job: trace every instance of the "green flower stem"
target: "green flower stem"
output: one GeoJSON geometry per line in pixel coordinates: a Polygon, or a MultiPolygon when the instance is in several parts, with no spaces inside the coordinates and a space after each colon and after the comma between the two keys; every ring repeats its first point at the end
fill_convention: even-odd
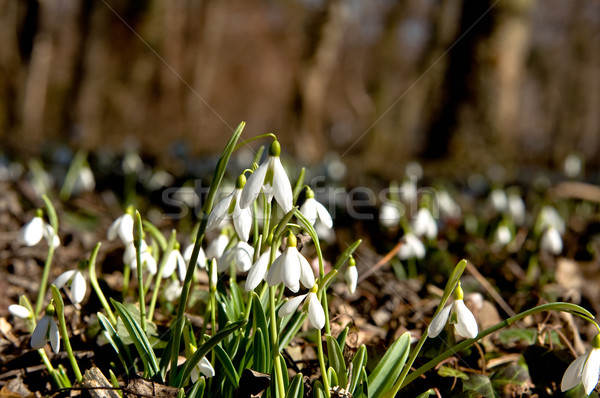
{"type": "Polygon", "coordinates": [[[124,301],[127,296],[129,288],[130,277],[131,273],[131,267],[128,263],[124,265],[123,274],[123,286],[122,297],[122,301],[124,301]]]}
{"type": "Polygon", "coordinates": [[[61,379],[56,369],[52,365],[44,349],[42,348],[37,350],[37,351],[41,358],[43,362],[58,388],[67,388],[71,387],[70,382],[68,386],[61,379]]]}
{"type": "Polygon", "coordinates": [[[44,297],[46,293],[50,269],[55,249],[53,244],[55,235],[57,234],[58,228],[58,220],[55,209],[48,197],[42,194],[42,198],[45,204],[48,217],[53,230],[52,234],[48,239],[48,252],[44,266],[40,287],[36,301],[34,318],[37,318],[41,312],[43,308],[44,297]]]}
{"type": "MultiPolygon", "coordinates": [[[[271,347],[275,369],[275,375],[277,386],[277,390],[281,397],[285,394],[285,390],[282,370],[280,361],[278,360],[279,355],[279,351],[278,347],[279,345],[277,327],[277,322],[275,300],[275,291],[276,287],[269,287],[269,300],[270,324],[272,345],[271,347]]],[[[274,257],[273,253],[271,257],[274,257]]]]}
{"type": "Polygon", "coordinates": [[[58,289],[55,285],[51,285],[51,289],[55,304],[56,314],[58,319],[60,331],[65,349],[75,375],[77,382],[80,383],[82,382],[82,375],[78,365],[77,360],[74,355],[72,349],[69,338],[65,319],[64,314],[64,303],[58,289]]]}
{"type": "Polygon", "coordinates": [[[75,187],[78,175],[85,163],[87,158],[87,152],[79,150],[76,154],[71,163],[66,174],[65,179],[60,191],[59,196],[61,200],[65,201],[69,199],[72,194],[75,187]]]}
{"type": "Polygon", "coordinates": [[[321,369],[321,374],[323,382],[323,386],[327,397],[331,397],[329,382],[327,374],[327,369],[325,363],[323,349],[322,338],[322,334],[320,329],[318,329],[318,334],[317,345],[319,362],[321,369]]]}
{"type": "Polygon", "coordinates": [[[152,321],[156,303],[157,301],[161,283],[163,278],[162,279],[162,274],[167,261],[171,253],[174,249],[176,240],[176,231],[172,229],[172,232],[168,242],[163,249],[163,255],[160,262],[158,267],[158,271],[156,276],[156,280],[152,296],[148,311],[147,317],[148,321],[152,321]]]}
{"type": "MultiPolygon", "coordinates": [[[[387,396],[392,397],[402,388],[409,384],[417,378],[443,361],[483,338],[526,317],[540,312],[551,311],[562,311],[567,312],[584,319],[597,325],[593,319],[593,315],[581,307],[574,304],[561,302],[555,302],[541,305],[520,313],[493,326],[481,332],[474,338],[465,340],[444,352],[417,369],[409,375],[403,380],[399,379],[387,396]]],[[[410,363],[406,364],[405,368],[410,368],[410,363]]]]}
{"type": "Polygon", "coordinates": [[[267,202],[266,196],[262,193],[263,203],[263,235],[261,245],[265,246],[266,242],[269,237],[269,233],[268,232],[270,227],[271,213],[271,204],[267,202]]]}
{"type": "Polygon", "coordinates": [[[138,285],[138,296],[140,315],[140,322],[142,330],[146,333],[147,329],[146,321],[145,300],[143,276],[143,265],[141,259],[141,246],[143,238],[142,225],[141,217],[140,213],[136,210],[134,220],[134,241],[136,252],[137,273],[138,285]]]}
{"type": "Polygon", "coordinates": [[[96,270],[96,260],[101,244],[102,243],[97,243],[91,254],[88,266],[89,268],[89,273],[90,283],[92,287],[96,293],[102,305],[105,310],[110,321],[115,327],[117,323],[117,319],[111,309],[109,304],[100,287],[97,279],[96,270]]]}
{"type": "Polygon", "coordinates": [[[253,137],[247,140],[241,142],[236,146],[235,146],[234,150],[236,150],[240,148],[245,145],[249,144],[249,143],[262,138],[266,138],[269,137],[274,139],[275,140],[277,139],[276,135],[272,133],[268,133],[253,137]]]}
{"type": "Polygon", "coordinates": [[[169,377],[169,385],[174,384],[177,376],[177,363],[180,347],[181,337],[183,333],[185,322],[185,312],[186,308],[194,272],[206,228],[208,217],[212,209],[216,194],[226,169],[229,159],[244,128],[246,122],[241,122],[233,134],[218,161],[203,209],[203,214],[201,222],[194,245],[192,255],[187,269],[186,274],[182,288],[175,325],[172,336],[171,367],[171,371],[169,377]]]}

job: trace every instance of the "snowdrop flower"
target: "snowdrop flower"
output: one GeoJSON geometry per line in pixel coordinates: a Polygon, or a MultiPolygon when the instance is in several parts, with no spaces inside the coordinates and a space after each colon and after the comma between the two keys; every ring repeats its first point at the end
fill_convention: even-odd
{"type": "MultiPolygon", "coordinates": [[[[141,261],[152,275],[155,275],[157,272],[157,265],[156,261],[152,255],[150,247],[142,239],[140,248],[141,256],[141,261]]],[[[136,249],[134,243],[130,241],[127,245],[123,255],[123,262],[131,267],[131,269],[136,270],[137,268],[137,260],[136,249]]]]}
{"type": "Polygon", "coordinates": [[[297,251],[297,239],[290,230],[287,240],[287,247],[281,256],[276,259],[271,266],[267,275],[267,281],[270,287],[283,282],[285,286],[295,293],[299,291],[300,281],[304,287],[311,288],[315,283],[315,279],[313,271],[310,265],[304,256],[297,251]]]}
{"type": "Polygon", "coordinates": [[[429,239],[436,239],[438,231],[437,225],[429,209],[425,208],[421,208],[418,212],[415,220],[413,224],[413,231],[416,236],[425,236],[429,239]]]}
{"type": "Polygon", "coordinates": [[[405,260],[413,258],[421,259],[425,257],[426,250],[423,242],[412,233],[407,233],[404,237],[405,244],[403,244],[398,252],[398,256],[401,260],[405,260]]]}
{"type": "Polygon", "coordinates": [[[218,279],[217,271],[218,267],[217,261],[216,259],[212,259],[210,263],[209,270],[209,285],[210,291],[214,293],[216,290],[218,279]]]}
{"type": "Polygon", "coordinates": [[[515,225],[523,225],[525,221],[526,215],[526,209],[525,204],[521,196],[515,193],[508,194],[508,211],[511,216],[513,221],[515,225]]]}
{"type": "Polygon", "coordinates": [[[570,178],[575,178],[581,175],[584,167],[584,161],[583,157],[577,154],[573,153],[567,156],[564,161],[563,168],[565,175],[570,178]]]}
{"type": "Polygon", "coordinates": [[[177,270],[179,280],[184,281],[187,268],[186,262],[179,249],[176,243],[176,248],[170,252],[168,257],[165,263],[162,273],[162,278],[168,278],[177,270]]]}
{"type": "Polygon", "coordinates": [[[132,214],[133,212],[133,208],[129,207],[124,214],[120,216],[112,223],[107,232],[107,237],[109,241],[115,240],[118,236],[125,245],[126,245],[134,241],[133,231],[134,223],[132,214]]]}
{"type": "MultiPolygon", "coordinates": [[[[198,363],[192,370],[190,376],[192,383],[195,383],[199,378],[201,373],[207,378],[215,376],[215,372],[214,369],[206,357],[202,357],[202,359],[198,363]]],[[[188,357],[192,355],[197,351],[197,346],[196,348],[193,344],[189,344],[189,353],[188,357]]]]}
{"type": "Polygon", "coordinates": [[[182,285],[180,281],[178,280],[172,280],[166,287],[163,292],[163,296],[165,300],[171,302],[176,300],[180,298],[182,290],[182,285]]]}
{"type": "Polygon", "coordinates": [[[417,189],[416,180],[412,179],[404,181],[401,186],[400,191],[402,195],[403,200],[407,203],[416,203],[418,194],[417,189]]]}
{"type": "Polygon", "coordinates": [[[225,251],[222,257],[218,261],[218,272],[225,272],[231,265],[235,265],[240,272],[246,272],[252,268],[254,252],[254,248],[246,242],[240,240],[236,245],[225,251]]]}
{"type": "Polygon", "coordinates": [[[387,201],[382,203],[379,213],[379,221],[382,226],[389,228],[396,226],[399,222],[401,215],[398,203],[388,202],[387,201]]]}
{"type": "Polygon", "coordinates": [[[229,242],[229,238],[223,231],[220,235],[209,244],[205,253],[207,259],[215,259],[220,258],[223,254],[229,242]]]}
{"type": "Polygon", "coordinates": [[[440,211],[444,216],[451,218],[460,218],[462,212],[460,207],[454,200],[447,191],[443,190],[438,193],[438,203],[440,211]]]}
{"type": "Polygon", "coordinates": [[[30,247],[38,244],[42,238],[45,238],[49,246],[51,238],[54,249],[60,245],[60,240],[51,225],[47,223],[43,220],[43,213],[41,209],[36,210],[36,216],[25,225],[21,230],[18,240],[23,244],[30,247]]]}
{"type": "Polygon", "coordinates": [[[508,207],[508,198],[504,190],[498,188],[491,190],[489,198],[493,208],[498,212],[504,212],[508,207]]]}
{"type": "Polygon", "coordinates": [[[32,318],[32,314],[29,309],[23,306],[15,304],[8,306],[8,310],[10,314],[17,318],[23,319],[27,319],[32,318]]]}
{"type": "Polygon", "coordinates": [[[326,208],[320,203],[316,200],[314,192],[311,188],[307,187],[306,190],[306,200],[300,208],[300,212],[305,216],[313,226],[317,220],[317,219],[328,228],[332,228],[333,224],[331,216],[326,208]]]}
{"type": "Polygon", "coordinates": [[[227,216],[232,216],[235,230],[241,240],[246,241],[248,240],[252,224],[252,213],[250,207],[240,208],[240,198],[242,194],[242,191],[246,183],[246,178],[243,174],[238,177],[235,189],[214,207],[209,216],[206,230],[209,231],[216,228],[223,220],[227,216]]]}
{"type": "Polygon", "coordinates": [[[508,226],[507,226],[501,223],[496,230],[494,239],[494,243],[498,245],[503,246],[507,245],[512,239],[512,234],[508,226]]]}
{"type": "Polygon", "coordinates": [[[37,349],[42,349],[49,340],[51,344],[54,354],[58,353],[60,346],[60,337],[58,328],[54,318],[55,308],[51,302],[46,308],[44,317],[38,322],[33,332],[30,343],[32,348],[37,349]]]}
{"type": "Polygon", "coordinates": [[[283,167],[279,156],[281,149],[278,141],[274,139],[269,148],[269,156],[252,174],[249,178],[243,190],[240,201],[240,207],[245,208],[255,201],[262,189],[269,203],[274,196],[277,202],[287,214],[292,208],[293,204],[293,195],[290,182],[283,167]]]}
{"type": "Polygon", "coordinates": [[[348,261],[348,266],[346,270],[345,277],[348,288],[349,294],[353,294],[356,290],[358,279],[358,273],[354,257],[351,256],[348,261]]]}
{"type": "Polygon", "coordinates": [[[310,290],[310,292],[306,294],[294,297],[281,306],[278,312],[279,317],[284,317],[291,314],[299,307],[302,302],[305,302],[304,307],[307,307],[309,321],[312,326],[317,329],[322,329],[325,325],[325,317],[323,308],[317,296],[318,285],[314,284],[310,290]]]}
{"type": "Polygon", "coordinates": [[[478,326],[474,316],[464,303],[463,299],[464,295],[460,282],[459,282],[454,291],[454,300],[451,305],[447,306],[435,316],[428,328],[428,335],[433,338],[439,335],[448,320],[450,324],[454,325],[455,332],[459,335],[465,338],[474,338],[478,333],[478,326]]]}
{"type": "Polygon", "coordinates": [[[74,303],[78,304],[82,302],[84,298],[86,293],[87,287],[86,281],[81,271],[81,270],[86,264],[86,262],[81,262],[75,270],[70,270],[63,273],[56,278],[52,283],[59,289],[66,285],[66,284],[70,282],[70,295],[74,303]]]}
{"type": "MultiPolygon", "coordinates": [[[[206,268],[206,259],[207,261],[206,255],[202,247],[200,247],[198,256],[196,264],[199,268],[206,268]]],[[[185,261],[189,264],[190,261],[193,253],[194,243],[191,243],[191,244],[187,246],[183,253],[183,257],[185,261]]]]}
{"type": "Polygon", "coordinates": [[[544,206],[541,210],[538,217],[538,222],[539,230],[542,231],[551,226],[555,227],[561,235],[565,233],[565,223],[560,215],[556,209],[550,206],[544,206]]]}
{"type": "MultiPolygon", "coordinates": [[[[270,259],[271,252],[272,248],[269,246],[259,257],[255,263],[252,266],[248,274],[245,284],[245,290],[248,292],[253,290],[259,285],[262,280],[265,280],[270,259]]],[[[276,260],[281,254],[279,250],[276,250],[275,255],[276,260]]]]}
{"type": "Polygon", "coordinates": [[[92,171],[88,165],[84,165],[80,168],[76,179],[74,188],[74,192],[86,192],[93,191],[95,187],[95,180],[94,175],[92,171]]]}
{"type": "Polygon", "coordinates": [[[556,228],[551,226],[546,229],[541,238],[540,245],[541,249],[551,254],[556,255],[560,254],[563,248],[563,244],[562,239],[560,234],[556,228]]]}
{"type": "Polygon", "coordinates": [[[561,391],[564,392],[576,386],[581,382],[582,382],[585,389],[585,393],[589,395],[594,389],[598,383],[600,371],[600,334],[597,334],[592,341],[592,347],[572,362],[566,370],[561,382],[561,391]]]}

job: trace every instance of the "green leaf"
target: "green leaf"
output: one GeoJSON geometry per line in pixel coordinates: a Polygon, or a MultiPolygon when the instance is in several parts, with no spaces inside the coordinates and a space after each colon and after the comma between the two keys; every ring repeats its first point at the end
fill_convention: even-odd
{"type": "Polygon", "coordinates": [[[184,386],[190,376],[192,370],[205,355],[221,341],[226,337],[246,324],[248,320],[242,320],[228,325],[219,331],[195,351],[192,356],[187,359],[182,370],[180,371],[175,380],[175,386],[180,387],[184,386]]]}
{"type": "Polygon", "coordinates": [[[524,387],[530,384],[530,378],[528,370],[523,364],[517,363],[513,363],[503,367],[494,374],[491,381],[495,390],[500,391],[506,391],[506,386],[517,386],[524,387]]]}
{"type": "Polygon", "coordinates": [[[253,368],[257,371],[262,373],[266,373],[269,369],[267,366],[267,349],[264,342],[264,338],[262,329],[257,329],[254,335],[253,346],[253,368]]]}
{"type": "Polygon", "coordinates": [[[463,381],[463,391],[474,391],[479,394],[489,398],[500,397],[494,390],[492,384],[488,376],[477,374],[471,374],[468,379],[463,381]]]}
{"type": "Polygon", "coordinates": [[[113,327],[111,322],[102,313],[98,312],[97,315],[101,326],[104,331],[104,335],[113,348],[116,352],[128,376],[130,366],[133,362],[131,359],[129,351],[113,327]]]}
{"type": "Polygon", "coordinates": [[[327,374],[329,382],[331,386],[338,386],[340,385],[336,371],[331,367],[330,366],[327,370],[327,374]]]}
{"type": "Polygon", "coordinates": [[[123,304],[112,299],[111,301],[123,323],[139,354],[144,366],[145,372],[150,378],[159,372],[159,367],[158,362],[150,342],[135,318],[127,309],[123,304]]]}
{"type": "Polygon", "coordinates": [[[279,351],[282,351],[288,344],[291,340],[298,332],[305,320],[308,315],[304,312],[295,312],[292,316],[290,321],[285,329],[280,333],[279,344],[279,351]]]}
{"type": "Polygon", "coordinates": [[[367,361],[367,353],[366,346],[361,345],[357,351],[352,361],[352,369],[350,377],[350,382],[349,391],[352,395],[357,391],[357,387],[360,385],[363,380],[367,380],[363,376],[364,371],[367,361]]]}
{"type": "Polygon", "coordinates": [[[203,397],[206,384],[205,378],[202,376],[195,382],[193,386],[190,390],[187,395],[188,398],[201,398],[203,397]]]}
{"type": "Polygon", "coordinates": [[[346,339],[349,331],[349,327],[345,327],[336,339],[340,349],[341,350],[343,351],[345,346],[346,339]]]}
{"type": "Polygon", "coordinates": [[[537,333],[535,329],[507,329],[499,331],[498,335],[502,344],[506,345],[507,344],[522,341],[529,345],[534,344],[537,333]]]}
{"type": "Polygon", "coordinates": [[[267,353],[270,349],[271,345],[267,320],[263,305],[258,295],[254,292],[252,292],[252,302],[253,324],[255,332],[254,338],[255,350],[255,356],[254,361],[260,363],[260,366],[255,367],[256,370],[266,373],[271,366],[271,355],[267,355],[267,353]],[[257,350],[261,353],[262,357],[256,358],[257,350]],[[258,339],[262,339],[259,343],[258,339]]]}
{"type": "Polygon", "coordinates": [[[299,372],[292,380],[288,389],[286,393],[286,398],[302,398],[304,395],[304,391],[303,374],[299,372]]]}
{"type": "Polygon", "coordinates": [[[321,382],[318,380],[314,382],[313,389],[313,394],[314,398],[326,398],[327,396],[324,387],[321,382]]]}
{"type": "Polygon", "coordinates": [[[397,340],[392,344],[382,359],[368,378],[369,398],[377,397],[384,392],[390,389],[397,379],[404,366],[410,350],[410,333],[406,332],[397,340]]]}
{"type": "Polygon", "coordinates": [[[425,398],[436,394],[435,390],[432,388],[417,396],[417,398],[425,398]]]}
{"type": "Polygon", "coordinates": [[[214,351],[218,360],[219,360],[227,378],[231,383],[233,389],[237,389],[239,386],[239,378],[231,360],[227,353],[223,349],[220,345],[214,345],[214,351]]]}
{"type": "Polygon", "coordinates": [[[158,244],[161,250],[164,252],[167,250],[167,241],[163,235],[157,227],[153,225],[150,221],[144,219],[142,223],[144,231],[147,231],[158,244]]]}
{"type": "Polygon", "coordinates": [[[446,377],[459,378],[463,380],[468,380],[469,376],[465,373],[457,369],[447,366],[441,366],[438,371],[438,375],[442,377],[446,377]]]}
{"type": "Polygon", "coordinates": [[[329,363],[337,375],[338,383],[334,384],[331,381],[331,385],[339,385],[345,387],[347,384],[347,378],[345,361],[343,355],[342,351],[339,346],[337,340],[330,335],[325,335],[329,363]]]}

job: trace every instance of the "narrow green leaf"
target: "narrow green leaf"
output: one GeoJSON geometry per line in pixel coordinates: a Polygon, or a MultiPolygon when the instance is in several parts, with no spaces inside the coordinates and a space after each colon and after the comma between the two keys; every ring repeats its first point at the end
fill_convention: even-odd
{"type": "Polygon", "coordinates": [[[97,314],[101,326],[104,331],[104,335],[113,348],[116,352],[127,374],[129,375],[129,369],[132,362],[129,351],[123,343],[111,323],[106,316],[99,312],[97,314]]]}
{"type": "Polygon", "coordinates": [[[384,392],[390,389],[397,379],[405,363],[409,353],[410,347],[410,333],[406,332],[397,340],[392,344],[382,359],[368,378],[369,398],[377,397],[384,392]]]}
{"type": "Polygon", "coordinates": [[[361,345],[357,351],[352,361],[352,369],[350,377],[350,382],[349,391],[352,395],[357,391],[357,386],[359,386],[364,379],[366,383],[366,378],[363,378],[364,371],[367,361],[367,353],[366,346],[361,345]]]}
{"type": "Polygon", "coordinates": [[[430,389],[417,396],[417,398],[425,398],[434,395],[436,395],[436,393],[434,389],[430,389]]]}
{"type": "Polygon", "coordinates": [[[345,249],[343,253],[342,252],[336,261],[333,267],[333,269],[339,270],[360,245],[362,241],[363,240],[359,239],[352,244],[353,245],[348,246],[346,250],[345,249]]]}
{"type": "Polygon", "coordinates": [[[345,387],[347,384],[347,378],[345,361],[343,355],[342,351],[336,339],[329,335],[325,335],[326,342],[327,348],[327,352],[329,363],[337,375],[337,380],[338,382],[334,384],[331,380],[331,386],[338,385],[345,387]]]}
{"type": "Polygon", "coordinates": [[[345,344],[349,330],[349,328],[347,327],[345,327],[336,339],[340,349],[343,352],[345,345],[345,344]]]}
{"type": "Polygon", "coordinates": [[[438,375],[442,377],[460,378],[460,379],[464,380],[468,380],[469,376],[465,373],[457,369],[453,368],[449,366],[441,366],[438,371],[438,375]]]}
{"type": "Polygon", "coordinates": [[[463,381],[463,391],[474,391],[481,395],[485,397],[491,398],[500,397],[494,390],[492,384],[490,380],[487,376],[479,374],[471,374],[467,380],[463,381]]]}
{"type": "Polygon", "coordinates": [[[336,371],[331,367],[330,366],[327,370],[328,382],[329,380],[330,386],[340,386],[339,380],[338,379],[338,375],[336,371]]]}
{"type": "Polygon", "coordinates": [[[264,342],[264,338],[262,329],[257,329],[254,336],[253,343],[253,369],[259,372],[264,373],[268,372],[267,361],[267,352],[266,347],[264,342]]]}
{"type": "Polygon", "coordinates": [[[161,251],[165,252],[167,249],[167,241],[164,236],[156,226],[147,220],[143,220],[142,224],[144,230],[148,232],[152,237],[159,245],[161,251]]]}
{"type": "Polygon", "coordinates": [[[326,398],[327,396],[325,389],[322,384],[318,379],[314,384],[313,387],[313,394],[314,398],[326,398]]]}
{"type": "Polygon", "coordinates": [[[307,316],[307,314],[303,312],[297,312],[292,315],[291,319],[284,330],[280,333],[279,344],[279,351],[281,351],[288,345],[291,340],[298,332],[305,320],[307,316]]]}
{"type": "Polygon", "coordinates": [[[302,190],[304,182],[305,175],[305,171],[306,171],[304,167],[302,167],[298,177],[292,191],[293,193],[293,203],[296,203],[300,193],[302,190]]]}
{"type": "Polygon", "coordinates": [[[203,397],[206,384],[205,378],[202,376],[195,382],[193,386],[188,393],[188,398],[201,398],[203,397]]]}
{"type": "Polygon", "coordinates": [[[292,380],[286,393],[286,398],[302,398],[304,395],[304,388],[303,377],[302,373],[298,373],[292,380]]]}
{"type": "Polygon", "coordinates": [[[233,389],[237,389],[239,386],[239,377],[236,371],[230,358],[220,345],[216,344],[213,348],[217,358],[219,361],[225,373],[226,377],[230,382],[233,387],[233,389]]]}

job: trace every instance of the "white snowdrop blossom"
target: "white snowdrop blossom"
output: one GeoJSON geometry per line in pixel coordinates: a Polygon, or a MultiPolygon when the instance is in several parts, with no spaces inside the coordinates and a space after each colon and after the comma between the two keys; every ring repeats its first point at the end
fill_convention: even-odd
{"type": "Polygon", "coordinates": [[[13,304],[8,307],[8,309],[9,313],[15,317],[17,318],[24,319],[28,319],[32,317],[32,314],[29,309],[23,306],[17,304],[13,304]]]}
{"type": "Polygon", "coordinates": [[[242,192],[240,203],[240,208],[245,208],[255,201],[262,189],[269,203],[274,196],[277,202],[287,214],[292,208],[293,204],[293,195],[290,182],[283,167],[279,156],[281,149],[278,141],[274,139],[269,148],[269,155],[265,161],[255,170],[249,178],[242,192]]]}
{"type": "Polygon", "coordinates": [[[49,245],[50,245],[50,240],[52,240],[52,245],[55,249],[56,248],[61,245],[60,244],[60,240],[59,236],[55,233],[53,228],[50,224],[46,223],[44,223],[44,229],[43,233],[44,237],[49,245]]]}
{"type": "Polygon", "coordinates": [[[70,270],[63,273],[56,278],[52,283],[59,289],[67,285],[70,281],[70,295],[74,303],[78,304],[82,302],[85,296],[87,289],[87,284],[85,278],[78,265],[78,268],[74,270],[70,270]]]}
{"type": "Polygon", "coordinates": [[[399,222],[401,217],[401,213],[399,207],[400,204],[386,201],[382,203],[379,213],[379,223],[386,228],[390,228],[396,226],[399,222]]]}
{"type": "Polygon", "coordinates": [[[404,237],[404,243],[398,252],[398,257],[402,260],[407,260],[413,258],[422,259],[425,257],[426,251],[425,247],[422,241],[412,233],[407,233],[404,237]]]}
{"type": "Polygon", "coordinates": [[[328,228],[333,228],[333,222],[331,216],[325,206],[320,203],[315,199],[315,195],[312,189],[307,187],[306,192],[306,199],[302,206],[300,207],[300,211],[307,219],[313,226],[318,219],[323,225],[324,225],[328,228]]]}
{"type": "Polygon", "coordinates": [[[51,225],[45,222],[42,217],[43,213],[39,208],[35,217],[26,224],[22,228],[18,239],[20,243],[30,247],[38,244],[42,238],[45,238],[49,246],[51,244],[50,240],[52,239],[52,244],[54,248],[58,247],[60,244],[60,240],[57,234],[54,233],[54,230],[51,225]]]}
{"type": "Polygon", "coordinates": [[[83,165],[79,170],[75,183],[73,191],[76,192],[86,192],[93,191],[95,187],[95,180],[94,175],[92,171],[88,165],[83,165]]]}
{"type": "Polygon", "coordinates": [[[521,196],[515,193],[508,194],[508,211],[515,225],[523,225],[525,221],[526,217],[526,207],[524,202],[521,196]]]}
{"type": "MultiPolygon", "coordinates": [[[[190,378],[193,384],[198,380],[201,374],[208,378],[210,377],[214,377],[215,373],[214,369],[206,357],[202,357],[202,358],[198,363],[192,370],[190,374],[190,378]]],[[[190,343],[189,348],[189,353],[188,357],[192,355],[197,351],[197,347],[190,343]]]]}
{"type": "Polygon", "coordinates": [[[107,237],[109,241],[116,240],[117,236],[121,239],[122,243],[126,245],[134,241],[134,237],[133,232],[134,222],[132,214],[132,209],[128,209],[124,214],[120,216],[112,223],[107,232],[107,237]]]}
{"type": "Polygon", "coordinates": [[[271,266],[267,275],[267,283],[272,286],[282,283],[294,293],[298,292],[301,283],[305,288],[311,288],[315,283],[315,279],[313,271],[310,265],[304,256],[298,252],[296,245],[298,240],[290,231],[287,240],[287,247],[281,256],[276,259],[271,266]]]}
{"type": "MultiPolygon", "coordinates": [[[[140,249],[141,255],[140,255],[142,263],[149,272],[154,276],[157,272],[157,265],[156,261],[152,255],[150,247],[142,240],[140,249]]],[[[137,259],[135,245],[133,241],[127,244],[123,256],[123,262],[131,267],[132,270],[137,270],[137,259]]]]}
{"type": "Polygon", "coordinates": [[[438,193],[438,203],[440,211],[445,217],[456,219],[460,218],[462,211],[460,207],[454,200],[447,191],[443,190],[438,193]]]}
{"type": "Polygon", "coordinates": [[[540,245],[542,250],[554,255],[557,255],[561,253],[563,248],[563,243],[561,235],[555,227],[549,226],[544,232],[541,238],[540,245]]]}
{"type": "Polygon", "coordinates": [[[254,252],[254,248],[246,242],[240,240],[236,245],[225,251],[222,257],[218,261],[218,266],[217,268],[218,272],[225,272],[232,264],[241,272],[246,272],[252,268],[254,252]]]}
{"type": "Polygon", "coordinates": [[[503,246],[507,245],[512,239],[512,234],[509,227],[503,224],[502,224],[496,229],[494,239],[494,243],[498,245],[503,246]]]}
{"type": "Polygon", "coordinates": [[[438,336],[443,329],[449,318],[449,323],[453,325],[456,333],[465,338],[474,338],[478,333],[478,326],[475,318],[471,311],[466,306],[463,300],[464,294],[459,281],[454,292],[454,300],[451,305],[447,306],[436,315],[428,327],[428,336],[432,338],[438,336]]]}
{"type": "Polygon", "coordinates": [[[169,278],[176,270],[179,280],[184,281],[187,268],[186,262],[179,249],[175,249],[170,252],[168,257],[165,263],[162,273],[162,278],[169,278]]]}
{"type": "Polygon", "coordinates": [[[489,199],[492,206],[497,212],[505,212],[508,208],[508,198],[505,191],[499,188],[491,190],[490,194],[489,199]]]}
{"type": "Polygon", "coordinates": [[[565,223],[561,216],[555,208],[550,206],[544,206],[541,210],[538,217],[538,226],[541,232],[542,231],[551,226],[557,229],[560,234],[564,234],[565,230],[565,223]]]}
{"type": "Polygon", "coordinates": [[[438,231],[437,225],[429,209],[425,208],[421,208],[417,213],[416,219],[413,224],[413,231],[415,235],[420,237],[425,236],[429,239],[436,239],[438,231]]]}
{"type": "Polygon", "coordinates": [[[314,284],[309,293],[294,297],[281,306],[278,312],[279,317],[284,317],[293,313],[300,305],[303,301],[305,308],[307,305],[308,316],[311,326],[317,329],[322,329],[325,325],[325,316],[323,308],[317,296],[318,285],[314,284]]]}
{"type": "MultiPolygon", "coordinates": [[[[266,279],[266,276],[270,259],[271,251],[271,247],[268,247],[259,257],[255,263],[252,266],[248,274],[245,284],[245,290],[248,292],[254,290],[262,281],[266,279]]],[[[275,255],[276,260],[281,254],[279,250],[276,250],[275,255]]]]}
{"type": "MultiPolygon", "coordinates": [[[[196,264],[199,268],[206,268],[206,259],[207,261],[206,255],[202,247],[200,247],[197,259],[196,264]]],[[[193,253],[194,243],[191,243],[191,244],[187,246],[183,253],[183,257],[187,264],[188,263],[192,260],[191,259],[193,253]]]]}
{"type": "Polygon", "coordinates": [[[349,294],[353,294],[356,290],[358,279],[358,273],[355,260],[352,256],[349,259],[348,266],[345,273],[345,277],[348,288],[349,294]]]}
{"type": "Polygon", "coordinates": [[[32,334],[30,343],[32,348],[37,349],[43,348],[48,341],[50,341],[52,349],[55,354],[60,350],[60,337],[58,328],[54,318],[55,309],[52,303],[46,307],[45,314],[37,324],[32,334]]]}
{"type": "Polygon", "coordinates": [[[584,166],[584,159],[579,155],[575,153],[570,153],[565,159],[563,165],[563,169],[566,176],[570,178],[574,178],[579,177],[582,173],[584,166]]]}
{"type": "Polygon", "coordinates": [[[411,204],[412,203],[416,203],[418,195],[417,185],[416,183],[416,179],[411,179],[405,180],[402,184],[400,188],[401,195],[404,202],[411,204]]]}
{"type": "Polygon", "coordinates": [[[589,395],[594,389],[598,383],[600,372],[600,335],[596,335],[592,342],[592,347],[572,362],[564,373],[561,383],[561,391],[564,392],[576,386],[581,382],[585,388],[585,393],[589,395]]]}
{"type": "Polygon", "coordinates": [[[246,241],[248,240],[252,224],[252,213],[250,207],[240,208],[240,199],[244,187],[246,183],[246,178],[243,174],[238,177],[235,189],[214,207],[209,216],[206,229],[208,231],[216,229],[226,216],[232,216],[235,230],[241,240],[246,241]]]}
{"type": "Polygon", "coordinates": [[[205,253],[207,259],[216,259],[221,258],[229,242],[229,237],[225,233],[221,233],[218,237],[210,242],[205,253]]]}

